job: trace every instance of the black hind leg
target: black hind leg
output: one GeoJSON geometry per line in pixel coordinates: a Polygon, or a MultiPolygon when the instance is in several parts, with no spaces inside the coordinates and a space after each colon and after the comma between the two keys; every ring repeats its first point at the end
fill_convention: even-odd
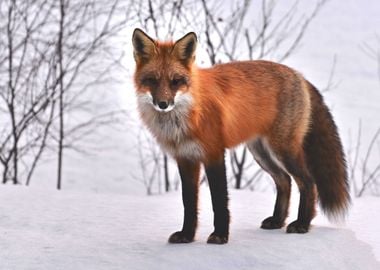
{"type": "Polygon", "coordinates": [[[285,173],[281,173],[276,175],[272,175],[272,177],[276,183],[277,195],[273,215],[267,218],[262,222],[261,227],[263,229],[278,229],[283,227],[285,223],[285,219],[287,218],[288,214],[289,202],[290,196],[291,180],[289,176],[285,173]]]}
{"type": "Polygon", "coordinates": [[[287,230],[288,233],[305,233],[309,231],[310,223],[315,215],[315,207],[316,199],[315,188],[315,184],[305,164],[303,153],[300,153],[297,158],[295,158],[289,155],[283,157],[283,161],[285,166],[287,170],[294,178],[299,188],[300,192],[300,198],[298,214],[297,220],[294,221],[288,225],[287,230]]]}
{"type": "Polygon", "coordinates": [[[271,175],[276,185],[277,193],[276,201],[274,209],[273,215],[269,217],[262,221],[261,228],[264,229],[278,229],[283,227],[288,214],[289,203],[291,186],[291,179],[289,175],[281,168],[271,156],[270,150],[263,143],[260,139],[248,144],[248,148],[249,148],[258,164],[267,172],[271,175]]]}

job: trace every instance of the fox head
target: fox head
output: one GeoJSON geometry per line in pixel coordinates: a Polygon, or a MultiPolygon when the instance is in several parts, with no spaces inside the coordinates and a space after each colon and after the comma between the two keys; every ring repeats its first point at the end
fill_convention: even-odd
{"type": "Polygon", "coordinates": [[[195,33],[191,32],[175,42],[166,42],[162,43],[154,40],[146,34],[141,29],[135,29],[133,35],[132,40],[134,51],[134,58],[136,62],[136,70],[134,78],[139,101],[152,106],[155,110],[161,113],[167,113],[178,107],[182,106],[182,103],[188,103],[189,97],[187,93],[191,85],[191,70],[194,62],[197,39],[195,33]]]}

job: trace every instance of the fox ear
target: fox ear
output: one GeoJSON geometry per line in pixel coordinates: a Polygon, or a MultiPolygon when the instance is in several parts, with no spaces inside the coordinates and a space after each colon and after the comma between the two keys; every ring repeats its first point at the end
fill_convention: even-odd
{"type": "Polygon", "coordinates": [[[136,28],[133,33],[132,40],[133,45],[134,49],[134,57],[136,62],[142,61],[143,60],[147,60],[154,54],[156,46],[155,41],[140,29],[136,28]]]}
{"type": "Polygon", "coordinates": [[[185,62],[185,64],[189,64],[193,62],[195,58],[195,52],[197,44],[197,37],[195,33],[194,32],[190,32],[180,39],[174,44],[173,52],[180,60],[185,62]]]}

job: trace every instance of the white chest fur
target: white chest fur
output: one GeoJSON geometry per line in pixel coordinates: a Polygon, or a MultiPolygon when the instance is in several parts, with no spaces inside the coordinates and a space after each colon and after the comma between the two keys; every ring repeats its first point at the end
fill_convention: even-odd
{"type": "Polygon", "coordinates": [[[194,160],[200,160],[204,155],[204,151],[201,145],[195,140],[190,137],[189,132],[189,115],[192,104],[192,98],[190,94],[178,92],[175,98],[174,107],[170,112],[160,112],[155,109],[153,105],[152,97],[150,93],[140,94],[137,95],[138,102],[138,106],[142,119],[149,129],[157,139],[163,149],[173,156],[175,157],[186,158],[194,160]]]}

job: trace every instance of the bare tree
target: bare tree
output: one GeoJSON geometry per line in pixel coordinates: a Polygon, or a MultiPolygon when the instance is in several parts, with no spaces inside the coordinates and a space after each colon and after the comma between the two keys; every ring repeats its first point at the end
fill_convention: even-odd
{"type": "Polygon", "coordinates": [[[163,154],[154,139],[153,139],[141,126],[137,135],[137,146],[138,154],[139,158],[140,174],[133,172],[132,173],[133,178],[138,180],[144,184],[148,196],[156,193],[161,193],[162,189],[161,185],[162,175],[161,170],[165,164],[162,164],[163,159],[162,158],[163,154]],[[154,187],[155,183],[157,185],[155,189],[154,187]]]}
{"type": "Polygon", "coordinates": [[[363,52],[369,57],[374,60],[377,66],[377,73],[379,84],[380,82],[380,37],[377,33],[375,36],[375,45],[371,44],[368,42],[364,42],[361,47],[363,52]]]}
{"type": "Polygon", "coordinates": [[[72,0],[55,1],[51,0],[22,1],[8,0],[0,2],[0,74],[6,81],[0,80],[0,160],[3,183],[11,180],[14,184],[23,182],[20,178],[20,165],[23,169],[23,173],[26,177],[26,183],[30,184],[33,173],[45,150],[58,153],[57,189],[62,187],[63,149],[68,148],[80,151],[79,142],[100,126],[109,124],[121,112],[117,110],[90,110],[94,105],[92,98],[95,85],[110,82],[111,71],[120,66],[119,59],[123,56],[122,48],[113,48],[111,41],[129,22],[129,10],[134,2],[123,3],[119,1],[93,0],[86,1],[72,0]]]}
{"type": "MultiPolygon", "coordinates": [[[[354,135],[353,137],[350,131],[350,138],[348,154],[349,175],[355,196],[360,197],[366,193],[370,193],[380,196],[380,183],[378,179],[380,176],[380,162],[378,162],[380,155],[380,128],[378,128],[370,138],[368,146],[367,147],[363,141],[363,135],[368,135],[363,133],[362,121],[360,120],[358,125],[356,138],[354,143],[354,135]],[[364,151],[362,149],[366,147],[364,151]],[[378,151],[376,152],[376,147],[378,151]]],[[[380,37],[376,34],[375,37],[377,43],[373,45],[367,42],[363,43],[361,47],[362,50],[371,60],[372,58],[377,66],[377,73],[379,84],[380,82],[380,37]]]]}
{"type": "Polygon", "coordinates": [[[358,133],[356,136],[356,142],[353,146],[351,139],[350,148],[348,154],[349,176],[350,180],[353,185],[353,191],[355,196],[360,197],[365,193],[371,193],[375,195],[380,195],[380,184],[378,178],[380,175],[380,162],[375,162],[380,156],[380,129],[379,127],[371,138],[369,144],[366,149],[364,153],[361,153],[361,149],[363,148],[362,135],[362,125],[360,120],[359,122],[358,129],[358,133]],[[376,145],[378,148],[377,158],[373,157],[376,155],[376,145]]]}
{"type": "Polygon", "coordinates": [[[63,99],[64,95],[64,78],[65,76],[63,62],[63,41],[64,29],[65,17],[66,9],[64,0],[60,0],[59,7],[59,15],[60,13],[59,20],[58,41],[57,46],[58,64],[59,76],[58,80],[59,90],[58,102],[59,106],[58,105],[59,112],[58,116],[59,120],[59,124],[58,147],[58,166],[57,183],[57,189],[61,189],[62,181],[62,161],[63,153],[64,127],[64,103],[63,99]]]}
{"type": "Polygon", "coordinates": [[[50,12],[53,5],[47,1],[37,1],[34,5],[27,1],[20,3],[13,1],[6,1],[0,3],[0,28],[7,30],[0,35],[0,44],[6,45],[4,50],[0,50],[0,72],[3,78],[7,78],[7,84],[0,85],[0,93],[1,101],[0,106],[4,105],[1,119],[3,123],[0,133],[0,161],[3,168],[3,183],[10,180],[15,184],[19,182],[19,162],[36,144],[40,137],[41,126],[36,116],[43,115],[54,94],[55,86],[51,79],[51,74],[48,66],[52,63],[46,57],[51,46],[47,43],[37,46],[38,40],[43,33],[39,31],[42,27],[47,27],[50,23],[50,12]],[[8,115],[8,119],[4,115],[8,115]]]}
{"type": "Polygon", "coordinates": [[[104,76],[104,72],[109,70],[119,59],[117,58],[110,62],[102,61],[99,63],[105,66],[100,68],[100,72],[93,69],[94,61],[98,61],[104,55],[111,56],[113,53],[108,46],[107,41],[124,28],[127,22],[127,17],[120,13],[121,2],[117,0],[111,1],[100,0],[86,1],[74,1],[60,0],[60,15],[58,36],[57,51],[59,62],[59,91],[58,116],[59,120],[58,133],[56,138],[58,143],[58,165],[57,188],[61,188],[63,153],[63,149],[69,146],[67,142],[70,141],[70,135],[78,139],[90,133],[93,128],[101,122],[108,123],[103,119],[109,114],[114,116],[114,112],[102,114],[71,126],[65,125],[65,114],[72,110],[78,110],[86,107],[80,99],[91,89],[86,85],[81,88],[77,88],[79,81],[84,77],[91,82],[99,82],[99,78],[104,76]],[[87,75],[89,70],[93,73],[92,78],[87,75]],[[70,133],[81,134],[79,136],[70,133]]]}

